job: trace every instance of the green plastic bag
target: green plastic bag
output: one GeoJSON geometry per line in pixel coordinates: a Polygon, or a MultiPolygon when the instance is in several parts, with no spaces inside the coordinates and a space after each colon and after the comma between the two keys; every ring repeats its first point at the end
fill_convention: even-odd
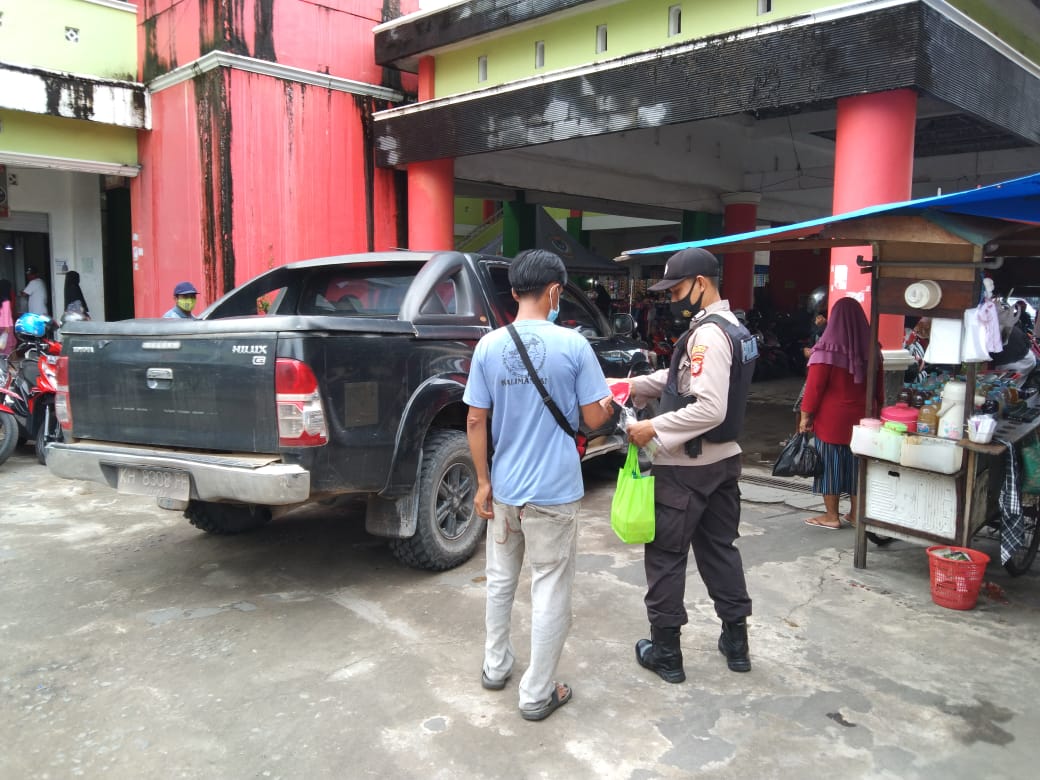
{"type": "Polygon", "coordinates": [[[630,443],[625,464],[619,471],[616,490],[611,507],[611,526],[621,541],[627,544],[639,544],[652,542],[655,534],[654,476],[643,476],[640,472],[638,458],[638,448],[630,443]]]}
{"type": "Polygon", "coordinates": [[[1040,441],[1034,436],[1023,445],[1021,453],[1022,466],[1021,483],[1019,487],[1021,493],[1030,494],[1040,494],[1040,441]]]}

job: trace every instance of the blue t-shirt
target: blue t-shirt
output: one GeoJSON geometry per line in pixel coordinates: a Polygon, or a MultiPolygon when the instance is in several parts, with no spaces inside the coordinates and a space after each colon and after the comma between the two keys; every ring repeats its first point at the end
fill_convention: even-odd
{"type": "MultiPolygon", "coordinates": [[[[554,505],[580,500],[584,493],[579,456],[573,439],[564,432],[541,399],[506,328],[500,328],[482,337],[475,350],[463,402],[471,406],[491,410],[494,453],[491,476],[493,494],[496,501],[513,506],[528,504],[554,505]]],[[[580,419],[580,406],[595,402],[609,395],[604,374],[588,341],[579,333],[543,320],[521,320],[515,325],[540,379],[571,426],[577,431],[580,419]]]]}

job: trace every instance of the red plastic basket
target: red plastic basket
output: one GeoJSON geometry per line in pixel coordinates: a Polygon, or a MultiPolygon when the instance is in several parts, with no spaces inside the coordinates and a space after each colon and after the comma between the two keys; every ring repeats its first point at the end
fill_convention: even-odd
{"type": "Polygon", "coordinates": [[[931,595],[934,603],[947,608],[958,610],[969,610],[975,607],[986,568],[990,558],[984,553],[968,548],[943,545],[927,547],[931,578],[931,595]],[[972,560],[968,561],[959,561],[948,559],[936,553],[947,550],[965,553],[972,560]]]}

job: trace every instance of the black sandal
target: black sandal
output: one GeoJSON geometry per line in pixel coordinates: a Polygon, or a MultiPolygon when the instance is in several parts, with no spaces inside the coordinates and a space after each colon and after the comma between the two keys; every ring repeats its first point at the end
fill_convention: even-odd
{"type": "Polygon", "coordinates": [[[545,719],[557,709],[561,707],[570,701],[572,697],[572,691],[570,687],[563,683],[555,683],[555,687],[551,696],[547,702],[535,709],[525,709],[521,708],[521,715],[525,720],[534,721],[539,721],[545,719]],[[561,697],[560,693],[561,688],[564,692],[561,697]]]}
{"type": "Polygon", "coordinates": [[[502,680],[493,680],[487,676],[486,672],[482,670],[481,681],[482,686],[484,689],[497,691],[505,688],[506,684],[512,675],[508,673],[502,680]]]}

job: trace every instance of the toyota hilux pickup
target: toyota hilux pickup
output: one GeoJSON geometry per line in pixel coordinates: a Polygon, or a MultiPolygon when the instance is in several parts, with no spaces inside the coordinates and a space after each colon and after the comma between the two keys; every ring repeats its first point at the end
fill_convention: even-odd
{"type": "MultiPolygon", "coordinates": [[[[211,533],[240,533],[309,503],[364,499],[366,531],[389,539],[392,551],[403,563],[440,571],[467,561],[478,545],[485,524],[472,511],[476,482],[465,433],[466,408],[462,401],[473,349],[481,336],[515,317],[506,259],[458,252],[392,251],[309,260],[276,267],[238,287],[210,306],[198,320],[162,319],[69,323],[64,327],[55,409],[63,434],[46,448],[47,466],[60,477],[95,481],[124,493],[153,496],[166,508],[181,510],[194,526],[211,533]]],[[[649,372],[646,346],[631,337],[635,326],[629,314],[608,321],[575,284],[566,285],[558,323],[586,335],[609,378],[649,372]]],[[[587,459],[627,447],[612,421],[601,431],[588,431],[587,459]]]]}

